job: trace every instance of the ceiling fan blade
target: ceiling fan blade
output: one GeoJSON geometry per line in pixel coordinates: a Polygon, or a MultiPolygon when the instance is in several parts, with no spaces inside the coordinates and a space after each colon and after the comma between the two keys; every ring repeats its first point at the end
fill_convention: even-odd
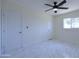
{"type": "Polygon", "coordinates": [[[68,9],[68,7],[58,7],[58,9],[68,9]]]}
{"type": "Polygon", "coordinates": [[[64,4],[65,2],[66,4],[66,0],[63,0],[62,2],[57,5],[58,6],[60,6],[64,4]]]}
{"type": "Polygon", "coordinates": [[[53,7],[53,6],[49,4],[44,4],[47,6],[53,7]]]}
{"type": "Polygon", "coordinates": [[[44,11],[46,12],[52,10],[54,8],[50,8],[50,9],[44,11]]]}

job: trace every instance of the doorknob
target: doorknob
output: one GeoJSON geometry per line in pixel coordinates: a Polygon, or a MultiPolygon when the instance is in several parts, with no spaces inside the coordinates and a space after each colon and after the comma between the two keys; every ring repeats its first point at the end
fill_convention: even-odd
{"type": "Polygon", "coordinates": [[[19,34],[22,34],[22,32],[19,32],[19,34]]]}

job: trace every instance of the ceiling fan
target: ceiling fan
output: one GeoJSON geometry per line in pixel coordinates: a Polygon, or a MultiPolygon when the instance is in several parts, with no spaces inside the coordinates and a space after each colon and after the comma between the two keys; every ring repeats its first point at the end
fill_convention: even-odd
{"type": "Polygon", "coordinates": [[[54,5],[49,4],[45,4],[46,6],[53,7],[47,10],[45,10],[46,12],[52,10],[56,13],[57,13],[57,10],[60,9],[68,9],[68,7],[60,7],[68,1],[64,0],[58,4],[57,4],[56,0],[53,4],[54,5]]]}

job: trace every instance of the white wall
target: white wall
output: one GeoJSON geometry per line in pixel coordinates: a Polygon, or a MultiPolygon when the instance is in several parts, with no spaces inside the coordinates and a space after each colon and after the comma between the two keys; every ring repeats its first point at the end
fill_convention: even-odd
{"type": "Polygon", "coordinates": [[[54,25],[54,38],[58,40],[63,40],[61,41],[71,43],[78,44],[79,44],[79,29],[78,28],[76,29],[64,29],[63,26],[63,19],[66,18],[70,18],[79,17],[79,10],[75,10],[77,11],[73,11],[65,14],[59,15],[54,16],[54,21],[53,19],[54,25]]]}
{"type": "Polygon", "coordinates": [[[28,5],[28,1],[30,0],[26,0],[26,5],[24,5],[20,3],[19,4],[19,0],[4,0],[4,8],[3,6],[4,10],[4,14],[5,14],[3,23],[4,23],[3,29],[5,30],[5,35],[3,35],[4,39],[3,40],[3,44],[5,48],[5,53],[8,52],[6,53],[10,53],[18,50],[18,47],[20,50],[23,46],[23,48],[30,47],[29,49],[31,49],[30,45],[31,46],[36,45],[51,38],[52,38],[53,26],[52,21],[52,17],[50,15],[46,14],[45,13],[43,9],[43,11],[37,10],[35,10],[39,8],[34,9],[36,8],[33,9],[32,7],[33,7],[32,3],[30,7],[30,5],[28,5]],[[21,36],[19,32],[23,32],[21,34],[21,36]]]}
{"type": "Polygon", "coordinates": [[[33,44],[37,43],[37,42],[43,41],[43,40],[48,40],[48,39],[52,38],[52,35],[51,34],[52,34],[53,29],[52,29],[52,19],[50,15],[46,15],[46,14],[40,11],[35,11],[30,9],[28,11],[27,9],[23,9],[23,34],[25,35],[23,36],[24,42],[23,43],[26,46],[28,46],[30,44],[32,45],[33,44]],[[26,28],[28,26],[29,28],[28,29],[26,28]],[[28,42],[26,43],[26,42],[28,42]],[[26,10],[27,10],[27,11],[26,10]],[[27,43],[28,43],[28,44],[27,43]]]}

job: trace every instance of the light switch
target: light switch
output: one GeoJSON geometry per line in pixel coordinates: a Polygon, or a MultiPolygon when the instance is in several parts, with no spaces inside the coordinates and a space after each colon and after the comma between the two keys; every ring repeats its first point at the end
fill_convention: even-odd
{"type": "Polygon", "coordinates": [[[27,29],[30,27],[26,26],[27,29]]]}

